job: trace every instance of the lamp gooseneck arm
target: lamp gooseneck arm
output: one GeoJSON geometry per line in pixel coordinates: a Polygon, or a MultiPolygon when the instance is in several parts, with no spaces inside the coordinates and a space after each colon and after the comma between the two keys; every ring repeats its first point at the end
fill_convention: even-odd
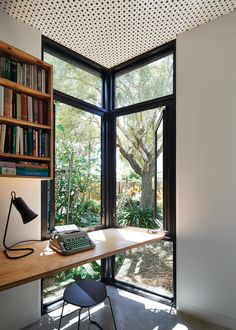
{"type": "Polygon", "coordinates": [[[7,220],[6,224],[5,229],[3,240],[3,245],[5,249],[9,249],[8,248],[6,245],[6,241],[5,243],[6,239],[7,232],[10,216],[12,207],[13,197],[14,196],[12,196],[9,209],[7,220]]]}

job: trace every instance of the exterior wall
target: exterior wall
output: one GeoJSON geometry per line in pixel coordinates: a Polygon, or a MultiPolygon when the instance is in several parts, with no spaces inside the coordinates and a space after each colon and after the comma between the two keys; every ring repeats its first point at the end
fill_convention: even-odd
{"type": "Polygon", "coordinates": [[[236,132],[236,110],[235,105],[236,67],[235,63],[236,55],[235,33],[236,29],[236,11],[184,33],[177,37],[177,206],[177,306],[179,310],[191,313],[198,317],[229,328],[236,329],[236,288],[235,284],[236,274],[236,245],[235,241],[236,225],[236,154],[235,150],[236,132]]]}
{"type": "MultiPolygon", "coordinates": [[[[19,214],[13,206],[8,230],[7,243],[10,244],[20,240],[31,239],[40,239],[41,235],[41,186],[39,180],[6,178],[0,178],[0,247],[2,247],[2,240],[11,198],[10,194],[13,189],[16,192],[17,196],[22,197],[26,202],[38,215],[36,219],[25,226],[22,222],[19,214]]],[[[40,296],[40,281],[35,281],[28,284],[0,292],[0,306],[1,316],[0,329],[5,330],[17,330],[37,320],[40,316],[41,309],[40,296]]],[[[41,59],[41,36],[40,32],[6,15],[0,13],[0,40],[4,41],[41,59]]]]}

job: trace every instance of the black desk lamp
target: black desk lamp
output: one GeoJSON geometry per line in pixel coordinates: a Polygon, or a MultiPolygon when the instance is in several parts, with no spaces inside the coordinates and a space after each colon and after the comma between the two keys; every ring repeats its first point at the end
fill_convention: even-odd
{"type": "Polygon", "coordinates": [[[3,241],[3,245],[5,248],[4,252],[8,259],[15,259],[22,258],[34,252],[34,248],[12,248],[12,246],[14,246],[18,244],[18,243],[15,244],[9,247],[7,247],[5,242],[8,226],[9,221],[12,207],[12,203],[13,204],[20,214],[22,218],[23,223],[25,224],[31,221],[37,217],[38,215],[31,210],[24,201],[21,197],[16,197],[16,194],[13,190],[11,193],[11,201],[10,205],[6,224],[3,241]],[[28,252],[22,255],[18,256],[9,256],[7,252],[8,251],[28,251],[28,252]]]}

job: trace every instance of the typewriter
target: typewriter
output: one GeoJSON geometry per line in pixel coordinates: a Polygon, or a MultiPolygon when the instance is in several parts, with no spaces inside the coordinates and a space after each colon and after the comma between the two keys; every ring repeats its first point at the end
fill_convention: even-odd
{"type": "Polygon", "coordinates": [[[59,253],[63,255],[69,255],[90,249],[94,248],[95,246],[94,242],[90,239],[87,233],[83,230],[79,228],[75,225],[67,225],[65,226],[55,226],[53,232],[52,237],[49,242],[49,246],[54,250],[59,253]]]}

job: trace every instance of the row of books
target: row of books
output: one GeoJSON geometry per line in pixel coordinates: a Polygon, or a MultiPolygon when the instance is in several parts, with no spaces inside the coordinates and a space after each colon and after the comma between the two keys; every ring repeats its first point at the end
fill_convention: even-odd
{"type": "Polygon", "coordinates": [[[31,88],[44,92],[47,92],[47,71],[38,65],[34,64],[28,64],[19,62],[14,59],[1,55],[0,58],[0,77],[4,78],[25,86],[31,88]]]}
{"type": "Polygon", "coordinates": [[[25,128],[18,126],[11,126],[4,124],[0,124],[0,153],[9,153],[19,155],[25,155],[37,157],[49,157],[49,133],[41,129],[25,128]]]}
{"type": "Polygon", "coordinates": [[[48,102],[42,99],[38,99],[24,94],[15,93],[12,89],[4,87],[5,86],[0,86],[0,115],[9,118],[13,118],[46,125],[48,124],[48,102]]]}
{"type": "Polygon", "coordinates": [[[4,161],[0,161],[0,174],[10,176],[8,175],[16,176],[14,175],[27,176],[48,176],[49,172],[48,168],[48,164],[42,163],[38,163],[24,162],[20,161],[19,163],[6,161],[2,160],[4,161]]]}

